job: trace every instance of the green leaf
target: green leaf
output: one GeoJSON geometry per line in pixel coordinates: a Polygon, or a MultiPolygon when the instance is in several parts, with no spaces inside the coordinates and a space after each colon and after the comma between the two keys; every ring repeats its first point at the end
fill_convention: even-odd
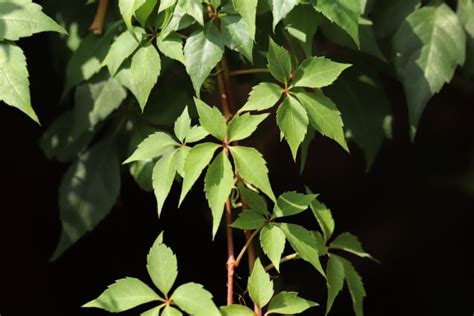
{"type": "Polygon", "coordinates": [[[159,4],[158,13],[160,13],[169,8],[170,8],[176,4],[177,0],[161,0],[159,4]]]}
{"type": "Polygon", "coordinates": [[[199,141],[203,139],[209,135],[209,133],[201,126],[193,126],[190,130],[186,136],[186,141],[187,143],[191,143],[199,141]]]}
{"type": "Polygon", "coordinates": [[[335,223],[331,213],[330,209],[328,208],[322,203],[316,199],[311,202],[310,207],[314,215],[318,222],[319,226],[320,226],[324,236],[324,240],[327,242],[330,238],[335,228],[335,223]]]}
{"type": "Polygon", "coordinates": [[[39,123],[38,118],[31,105],[29,88],[28,71],[26,65],[26,60],[21,48],[12,43],[6,42],[0,42],[0,100],[11,106],[15,107],[23,112],[36,122],[39,123]]]}
{"type": "MultiPolygon", "coordinates": [[[[253,42],[255,38],[256,22],[256,16],[257,10],[258,0],[232,0],[233,5],[236,11],[241,15],[247,26],[249,35],[253,42]]],[[[249,60],[252,61],[251,57],[249,60]]]]}
{"type": "Polygon", "coordinates": [[[149,192],[153,191],[152,176],[154,165],[153,161],[135,161],[130,164],[129,171],[132,176],[141,189],[145,191],[149,192]]]}
{"type": "Polygon", "coordinates": [[[200,124],[201,124],[203,128],[213,136],[222,141],[224,140],[226,132],[226,120],[218,108],[209,106],[201,100],[194,98],[196,108],[198,112],[200,124]]]}
{"type": "Polygon", "coordinates": [[[193,17],[200,25],[204,25],[202,0],[178,0],[178,6],[180,6],[185,12],[187,14],[193,17]]]}
{"type": "Polygon", "coordinates": [[[121,24],[120,22],[116,22],[107,27],[105,34],[98,36],[92,33],[90,33],[81,41],[79,46],[70,57],[66,69],[66,80],[64,92],[64,95],[70,91],[70,89],[85,80],[88,80],[102,68],[102,63],[110,48],[117,29],[121,24]]]}
{"type": "Polygon", "coordinates": [[[296,160],[297,152],[300,145],[304,140],[309,122],[307,113],[305,109],[297,99],[289,95],[284,100],[277,110],[277,123],[283,136],[286,138],[291,150],[293,159],[296,160]]]}
{"type": "Polygon", "coordinates": [[[62,179],[59,190],[59,202],[60,214],[62,225],[62,232],[59,243],[52,258],[53,261],[85,234],[90,231],[109,213],[115,202],[120,192],[120,174],[119,163],[114,145],[108,138],[107,140],[98,143],[87,152],[79,157],[69,168],[62,179]]]}
{"type": "Polygon", "coordinates": [[[153,45],[147,43],[147,45],[140,47],[136,53],[132,57],[129,67],[123,68],[118,72],[116,76],[119,81],[131,91],[138,101],[140,107],[143,111],[148,100],[148,98],[152,89],[155,85],[158,79],[161,69],[161,62],[159,54],[153,45]]]}
{"type": "Polygon", "coordinates": [[[362,280],[361,276],[358,273],[354,268],[352,264],[347,260],[341,257],[336,257],[342,262],[344,269],[345,275],[345,279],[352,299],[354,312],[355,312],[356,316],[363,316],[363,300],[366,294],[362,280]]]}
{"type": "Polygon", "coordinates": [[[178,61],[184,64],[183,42],[181,38],[178,34],[174,32],[163,38],[162,33],[157,38],[156,42],[159,50],[166,56],[170,58],[178,61]]]}
{"type": "Polygon", "coordinates": [[[163,38],[167,37],[170,33],[183,29],[193,24],[195,20],[190,16],[186,14],[186,13],[182,7],[178,5],[176,5],[172,14],[171,19],[166,25],[165,27],[162,27],[162,31],[160,35],[161,36],[163,36],[163,38]]]}
{"type": "Polygon", "coordinates": [[[147,270],[155,286],[166,296],[167,296],[175,281],[178,273],[177,260],[175,255],[171,249],[162,243],[162,241],[158,237],[150,249],[147,258],[147,270]]]}
{"type": "Polygon", "coordinates": [[[246,111],[261,111],[273,107],[277,103],[281,96],[283,91],[281,87],[273,83],[262,82],[257,85],[253,87],[250,93],[247,101],[244,105],[239,111],[240,113],[246,111]]]}
{"type": "Polygon", "coordinates": [[[233,305],[224,306],[220,308],[220,310],[222,314],[222,316],[255,316],[255,315],[254,311],[247,307],[242,305],[232,304],[233,305]]]}
{"type": "Polygon", "coordinates": [[[349,252],[358,256],[367,258],[374,259],[369,253],[365,252],[360,241],[359,241],[357,236],[350,234],[352,233],[345,232],[337,236],[331,243],[329,247],[335,249],[340,249],[349,252]]]}
{"type": "Polygon", "coordinates": [[[359,1],[349,0],[312,0],[314,8],[328,18],[330,21],[335,23],[347,32],[351,37],[354,41],[357,46],[359,46],[358,20],[361,13],[361,9],[359,1]]]}
{"type": "Polygon", "coordinates": [[[194,283],[187,283],[178,287],[173,294],[171,298],[180,308],[191,315],[196,316],[221,316],[217,308],[213,302],[211,293],[204,289],[202,285],[194,283]]]}
{"type": "Polygon", "coordinates": [[[261,215],[268,216],[270,215],[268,211],[266,202],[264,198],[263,198],[257,193],[253,191],[248,189],[241,183],[238,184],[238,185],[241,196],[247,205],[253,210],[261,214],[261,215]]]}
{"type": "Polygon", "coordinates": [[[345,69],[351,66],[350,64],[346,64],[334,62],[324,57],[317,57],[315,56],[304,60],[297,70],[294,82],[294,87],[300,87],[319,88],[327,86],[333,83],[345,69]]]}
{"type": "Polygon", "coordinates": [[[262,248],[264,252],[268,257],[274,266],[277,271],[279,271],[280,260],[284,250],[286,241],[284,232],[277,226],[272,224],[270,224],[263,227],[260,233],[260,243],[262,248]]]}
{"type": "Polygon", "coordinates": [[[284,291],[274,296],[270,303],[266,314],[270,314],[275,313],[287,315],[301,313],[310,308],[319,305],[316,303],[299,297],[297,292],[288,292],[284,291]]]}
{"type": "Polygon", "coordinates": [[[327,254],[327,247],[326,249],[325,241],[322,235],[319,231],[311,231],[313,235],[315,238],[318,248],[318,252],[320,256],[323,256],[327,254]]]}
{"type": "Polygon", "coordinates": [[[273,31],[275,32],[276,25],[286,16],[287,16],[300,1],[301,0],[270,0],[269,3],[272,11],[273,19],[273,31]]]}
{"type": "Polygon", "coordinates": [[[197,145],[191,149],[186,158],[184,168],[184,173],[183,184],[179,204],[181,203],[204,169],[204,168],[208,166],[215,152],[219,147],[219,145],[212,143],[203,143],[197,145]]]}
{"type": "Polygon", "coordinates": [[[278,225],[284,233],[288,241],[297,254],[303,259],[313,265],[315,269],[319,272],[325,277],[325,274],[320,262],[319,257],[317,241],[312,233],[303,227],[298,225],[285,223],[282,223],[278,225]]]}
{"type": "Polygon", "coordinates": [[[222,151],[214,160],[208,168],[205,178],[205,187],[206,197],[213,216],[213,221],[212,236],[214,237],[218,229],[224,210],[224,206],[229,196],[234,185],[234,176],[232,166],[229,160],[225,154],[222,151]]]}
{"type": "Polygon", "coordinates": [[[119,0],[119,4],[118,2],[120,12],[126,25],[128,30],[132,30],[132,18],[134,15],[136,10],[142,6],[145,2],[147,0],[119,0]]]}
{"type": "Polygon", "coordinates": [[[146,27],[146,23],[148,19],[153,12],[157,3],[157,0],[145,0],[145,3],[138,8],[135,13],[136,18],[138,22],[139,22],[141,26],[146,27]]]}
{"type": "Polygon", "coordinates": [[[223,16],[221,19],[221,33],[226,46],[233,50],[238,52],[245,56],[250,63],[253,63],[253,50],[254,40],[252,36],[251,29],[243,18],[236,16],[228,15],[230,16],[223,16]]]}
{"type": "Polygon", "coordinates": [[[191,149],[190,147],[186,146],[180,146],[176,151],[176,155],[175,160],[176,170],[181,177],[184,177],[184,169],[185,161],[191,149]]]}
{"type": "Polygon", "coordinates": [[[268,51],[267,58],[267,66],[274,78],[283,83],[287,85],[291,75],[292,71],[292,67],[291,58],[287,50],[279,46],[270,38],[268,51]]]}
{"type": "Polygon", "coordinates": [[[333,85],[324,90],[327,94],[338,106],[341,111],[346,131],[346,136],[354,141],[363,150],[366,157],[367,165],[367,169],[371,167],[383,143],[385,137],[391,138],[391,129],[390,125],[391,119],[389,100],[385,94],[383,88],[378,82],[379,78],[371,75],[361,74],[358,71],[357,76],[349,76],[342,78],[333,85]]]}
{"type": "Polygon", "coordinates": [[[266,119],[269,114],[253,115],[246,113],[241,115],[235,115],[229,124],[228,129],[228,138],[229,138],[228,142],[236,141],[241,140],[247,138],[253,134],[262,121],[266,119]]]}
{"type": "Polygon", "coordinates": [[[344,271],[344,267],[342,263],[337,256],[330,255],[329,257],[326,269],[327,283],[327,287],[328,291],[327,298],[326,310],[325,315],[329,315],[328,314],[332,307],[335,299],[343,287],[344,279],[345,275],[344,271]]]}
{"type": "Polygon", "coordinates": [[[382,38],[392,35],[407,16],[418,8],[421,4],[421,0],[400,0],[396,1],[378,1],[375,3],[375,7],[372,14],[373,20],[375,26],[374,29],[376,33],[377,37],[382,38]]]}
{"type": "Polygon", "coordinates": [[[266,218],[259,213],[251,209],[247,209],[239,213],[239,217],[231,224],[232,227],[244,230],[250,230],[257,229],[261,227],[265,224],[266,220],[266,218]]]}
{"type": "Polygon", "coordinates": [[[186,106],[182,113],[177,119],[175,122],[174,127],[174,132],[178,140],[183,143],[186,137],[190,131],[191,129],[191,119],[190,119],[187,107],[186,106]]]}
{"type": "Polygon", "coordinates": [[[186,69],[190,77],[197,96],[199,97],[200,93],[200,89],[203,83],[213,69],[221,59],[224,51],[224,44],[222,43],[221,36],[216,28],[212,23],[208,23],[203,30],[196,31],[187,39],[184,48],[184,57],[186,69]]]}
{"type": "Polygon", "coordinates": [[[163,310],[163,305],[159,305],[140,314],[140,316],[159,316],[159,313],[162,308],[163,310]]]}
{"type": "Polygon", "coordinates": [[[155,132],[149,136],[140,143],[135,151],[127,160],[123,162],[124,164],[129,163],[135,161],[147,161],[159,156],[163,155],[171,150],[175,147],[180,145],[172,138],[167,134],[163,132],[155,132]]]}
{"type": "Polygon", "coordinates": [[[257,257],[253,269],[248,280],[248,291],[250,296],[252,300],[257,306],[261,308],[265,306],[270,300],[274,292],[273,287],[273,283],[270,279],[269,274],[265,270],[260,261],[257,257]]]}
{"type": "Polygon", "coordinates": [[[428,101],[432,95],[440,91],[443,85],[451,80],[457,65],[462,65],[465,59],[466,41],[465,33],[455,13],[444,3],[439,6],[430,6],[419,9],[408,16],[398,29],[392,40],[395,58],[394,62],[397,73],[403,84],[408,102],[409,117],[411,126],[411,134],[413,139],[420,118],[428,101]]]}
{"type": "Polygon", "coordinates": [[[466,32],[467,40],[467,49],[466,58],[465,62],[463,66],[463,72],[469,77],[474,75],[474,2],[471,0],[458,0],[457,13],[460,21],[464,27],[466,32]]]}
{"type": "Polygon", "coordinates": [[[176,171],[176,151],[173,152],[162,157],[155,165],[153,171],[152,180],[155,196],[156,196],[158,212],[158,216],[160,216],[164,203],[169,193],[175,177],[176,171]]]}
{"type": "Polygon", "coordinates": [[[42,7],[39,5],[30,1],[0,1],[0,41],[7,40],[15,41],[23,37],[27,37],[37,33],[49,31],[58,32],[63,34],[67,34],[66,30],[45,14],[42,11],[42,7]]]}
{"type": "Polygon", "coordinates": [[[111,45],[109,50],[102,63],[102,65],[106,65],[111,76],[114,76],[117,72],[126,59],[132,55],[139,46],[140,44],[139,38],[144,34],[143,29],[137,27],[133,29],[134,35],[129,31],[126,31],[119,35],[111,45]]]}
{"type": "Polygon", "coordinates": [[[161,315],[162,316],[182,316],[183,314],[177,309],[168,305],[168,306],[165,307],[161,315]]]}
{"type": "Polygon", "coordinates": [[[311,202],[315,200],[316,195],[312,194],[307,195],[295,192],[296,191],[286,192],[279,196],[276,203],[274,210],[274,217],[281,217],[295,215],[302,212],[307,209],[311,202]]]}
{"type": "Polygon", "coordinates": [[[298,40],[302,47],[304,51],[306,56],[312,56],[313,37],[318,27],[322,20],[318,14],[313,10],[308,10],[307,6],[303,5],[298,5],[284,18],[284,23],[286,31],[294,38],[298,40]]]}
{"type": "Polygon", "coordinates": [[[116,109],[120,106],[126,97],[126,91],[115,78],[110,77],[96,82],[85,83],[77,87],[75,91],[74,118],[72,133],[73,137],[76,137],[88,130],[92,130],[100,122],[104,120],[116,109]]]}
{"type": "Polygon", "coordinates": [[[320,92],[311,93],[307,92],[296,93],[297,97],[308,113],[310,125],[323,135],[335,140],[341,147],[347,151],[349,151],[344,135],[344,131],[343,128],[344,124],[341,118],[341,114],[334,103],[330,99],[320,92]]]}
{"type": "Polygon", "coordinates": [[[115,313],[125,311],[143,304],[159,300],[160,298],[153,290],[144,283],[138,279],[129,277],[118,280],[107,288],[100,296],[82,306],[89,308],[93,307],[103,309],[109,312],[115,313]]]}
{"type": "Polygon", "coordinates": [[[261,154],[255,148],[240,146],[233,146],[229,148],[234,160],[236,170],[243,179],[263,192],[271,199],[274,201],[275,199],[268,176],[268,170],[266,166],[266,163],[261,154]]]}

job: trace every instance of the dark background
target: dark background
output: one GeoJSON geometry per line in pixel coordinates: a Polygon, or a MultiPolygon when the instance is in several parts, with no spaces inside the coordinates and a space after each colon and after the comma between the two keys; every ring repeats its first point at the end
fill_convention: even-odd
{"type": "MultiPolygon", "coordinates": [[[[276,193],[291,189],[301,190],[305,183],[320,195],[320,199],[331,208],[336,221],[336,233],[347,231],[358,235],[367,250],[380,260],[382,264],[351,257],[364,279],[368,296],[365,301],[365,315],[472,315],[474,311],[474,266],[473,262],[474,202],[474,91],[472,83],[456,83],[444,88],[430,103],[422,118],[414,145],[409,141],[403,90],[400,84],[385,77],[384,83],[394,111],[394,138],[386,141],[372,169],[366,174],[363,155],[352,143],[350,156],[333,142],[318,136],[311,146],[307,168],[303,177],[298,177],[298,166],[292,162],[287,145],[278,141],[278,132],[271,130],[262,150],[269,161],[270,176],[276,193]],[[467,185],[470,172],[471,191],[467,185]]],[[[57,105],[63,86],[49,61],[46,35],[40,35],[20,42],[26,53],[29,65],[33,104],[44,126],[38,126],[15,108],[0,105],[1,176],[0,211],[1,216],[0,311],[1,316],[32,315],[106,315],[99,310],[81,310],[79,306],[96,297],[113,281],[124,276],[140,277],[149,283],[145,266],[147,252],[159,232],[166,226],[165,241],[177,252],[180,273],[177,282],[202,282],[214,295],[219,305],[224,302],[226,257],[222,230],[215,242],[211,242],[209,217],[201,187],[197,185],[179,211],[175,209],[180,186],[174,186],[161,220],[157,220],[154,196],[139,189],[128,174],[124,173],[120,199],[109,217],[54,263],[48,262],[58,242],[60,226],[57,202],[59,182],[67,166],[45,158],[37,143],[38,138],[61,108],[57,105]]],[[[314,273],[310,265],[303,262],[283,264],[282,275],[275,283],[289,289],[300,289],[302,296],[325,305],[325,287],[323,279],[314,273]]],[[[351,315],[351,299],[345,290],[336,300],[332,315],[351,315]]],[[[303,215],[295,219],[301,222],[311,221],[316,229],[315,220],[303,215]]],[[[322,308],[312,309],[308,315],[321,315],[322,308]]],[[[242,244],[242,237],[237,237],[238,249],[242,244]]],[[[238,284],[245,287],[245,278],[238,284]]]]}

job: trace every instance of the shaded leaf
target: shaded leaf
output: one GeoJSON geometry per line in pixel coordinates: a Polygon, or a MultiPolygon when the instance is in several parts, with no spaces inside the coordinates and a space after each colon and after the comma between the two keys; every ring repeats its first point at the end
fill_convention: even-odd
{"type": "Polygon", "coordinates": [[[327,298],[326,310],[325,315],[327,315],[331,309],[333,305],[335,299],[343,287],[344,279],[345,275],[344,271],[344,267],[342,263],[337,256],[330,255],[329,257],[326,269],[327,283],[327,287],[328,291],[327,298]]]}
{"type": "Polygon", "coordinates": [[[102,63],[102,65],[107,66],[110,75],[114,76],[118,70],[125,60],[133,54],[140,44],[139,40],[144,33],[142,28],[133,28],[134,36],[130,31],[126,31],[119,35],[111,45],[109,50],[102,63]]]}
{"type": "Polygon", "coordinates": [[[336,257],[340,260],[344,267],[345,279],[352,299],[354,312],[355,312],[356,316],[363,316],[363,300],[366,295],[365,289],[361,277],[349,261],[341,257],[336,257]]]}
{"type": "Polygon", "coordinates": [[[318,304],[314,302],[299,297],[297,292],[288,292],[284,291],[279,293],[273,297],[268,307],[267,314],[277,313],[286,315],[295,314],[301,313],[308,309],[312,307],[318,306],[318,304]]]}
{"type": "Polygon", "coordinates": [[[250,230],[257,229],[261,227],[265,224],[266,220],[266,218],[259,213],[251,209],[247,209],[239,213],[239,217],[231,224],[232,227],[244,230],[250,230]]]}
{"type": "MultiPolygon", "coordinates": [[[[232,0],[233,5],[235,9],[242,17],[246,24],[248,28],[248,32],[252,41],[255,39],[256,17],[258,0],[232,0]]],[[[248,59],[252,62],[252,58],[248,59]]]]}
{"type": "Polygon", "coordinates": [[[287,50],[279,46],[270,38],[268,51],[267,58],[267,66],[274,78],[286,85],[289,81],[292,70],[292,65],[290,56],[287,50]]]}
{"type": "Polygon", "coordinates": [[[241,196],[247,205],[253,210],[265,216],[266,216],[270,215],[268,211],[266,202],[264,198],[262,197],[257,193],[251,190],[246,188],[242,183],[239,183],[238,185],[241,196]]]}
{"type": "Polygon", "coordinates": [[[279,196],[276,203],[274,210],[274,217],[281,217],[295,215],[302,212],[308,208],[311,202],[315,200],[316,195],[312,194],[307,195],[295,192],[294,190],[290,192],[286,192],[279,196]]]}
{"type": "Polygon", "coordinates": [[[136,10],[142,6],[145,2],[147,0],[119,0],[118,3],[119,9],[128,30],[132,30],[132,18],[134,15],[136,10]]]}
{"type": "Polygon", "coordinates": [[[246,57],[248,61],[253,62],[253,45],[254,45],[251,27],[249,27],[246,21],[242,18],[238,16],[223,16],[221,19],[221,30],[222,36],[226,46],[233,50],[237,51],[246,57]]]}
{"type": "Polygon", "coordinates": [[[171,153],[164,156],[159,160],[156,163],[153,169],[152,180],[153,187],[157,202],[158,216],[160,216],[164,203],[169,193],[175,177],[176,171],[176,151],[171,153]]]}
{"type": "Polygon", "coordinates": [[[362,257],[373,259],[371,255],[364,251],[362,245],[358,239],[358,237],[347,232],[345,232],[337,236],[330,244],[330,248],[341,249],[356,255],[362,257]]]}
{"type": "Polygon", "coordinates": [[[272,11],[273,17],[273,31],[275,31],[276,26],[281,20],[286,17],[300,1],[298,0],[270,0],[269,3],[272,11]]]}
{"type": "Polygon", "coordinates": [[[178,0],[178,6],[179,6],[183,9],[185,13],[193,17],[200,25],[204,25],[202,0],[178,0]]]}

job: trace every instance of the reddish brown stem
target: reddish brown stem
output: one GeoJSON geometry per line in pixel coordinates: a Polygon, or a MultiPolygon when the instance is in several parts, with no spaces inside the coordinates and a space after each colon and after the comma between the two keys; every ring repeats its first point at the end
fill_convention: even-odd
{"type": "Polygon", "coordinates": [[[103,31],[106,12],[107,12],[108,0],[99,0],[98,7],[93,21],[90,27],[89,28],[90,31],[97,35],[101,35],[103,31]]]}
{"type": "Polygon", "coordinates": [[[233,290],[235,262],[234,255],[234,250],[233,233],[231,225],[232,221],[232,213],[231,215],[232,209],[230,199],[227,199],[225,206],[226,220],[227,245],[228,254],[227,264],[227,305],[233,304],[233,296],[234,292],[233,290]]]}

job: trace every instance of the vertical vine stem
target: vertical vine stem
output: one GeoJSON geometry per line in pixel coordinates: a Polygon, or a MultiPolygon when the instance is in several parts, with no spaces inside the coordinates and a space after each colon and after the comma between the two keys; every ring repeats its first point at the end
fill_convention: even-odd
{"type": "Polygon", "coordinates": [[[106,12],[107,12],[108,2],[108,0],[99,0],[99,1],[96,13],[93,21],[89,28],[90,31],[97,35],[101,35],[103,31],[106,12]]]}

